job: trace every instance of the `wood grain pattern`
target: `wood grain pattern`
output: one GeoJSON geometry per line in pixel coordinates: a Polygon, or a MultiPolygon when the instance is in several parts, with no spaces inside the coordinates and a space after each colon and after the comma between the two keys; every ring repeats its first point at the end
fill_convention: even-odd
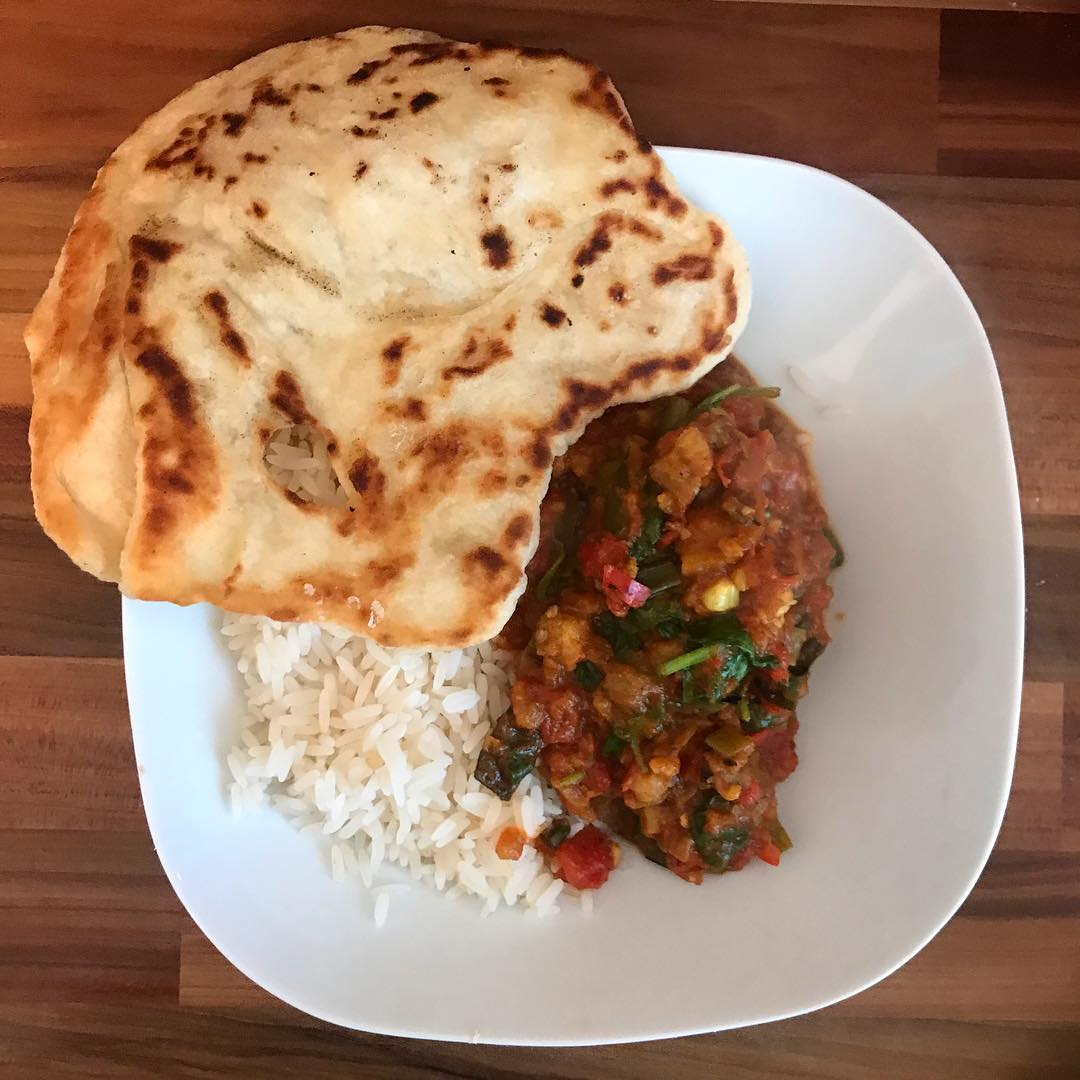
{"type": "Polygon", "coordinates": [[[0,7],[0,540],[0,1076],[13,1078],[191,1076],[532,1077],[621,1078],[667,1076],[910,1078],[1073,1077],[1080,1058],[1080,458],[1080,93],[1075,0],[891,0],[746,4],[733,0],[473,0],[451,4],[199,0],[149,9],[134,0],[98,0],[91,15],[69,0],[0,7]],[[998,844],[975,890],[952,922],[910,963],[872,990],[817,1015],[745,1031],[637,1046],[554,1052],[410,1042],[343,1032],[303,1016],[253,986],[213,949],[182,910],[158,865],[142,814],[126,716],[116,591],[78,572],[41,533],[32,516],[26,442],[30,387],[20,332],[43,287],[78,202],[107,153],[140,119],[190,82],[271,44],[367,21],[420,24],[465,37],[503,37],[590,54],[613,72],[644,132],[657,141],[740,149],[805,160],[848,175],[911,220],[952,264],[987,326],[1004,384],[1021,483],[1028,584],[1028,644],[1021,733],[1012,796],[998,844]]]}
{"type": "Polygon", "coordinates": [[[49,23],[34,4],[9,7],[0,29],[24,73],[20,92],[5,96],[8,122],[20,136],[6,151],[6,166],[17,176],[29,179],[71,171],[84,178],[141,119],[187,85],[272,44],[367,22],[418,25],[463,38],[501,37],[536,46],[569,46],[619,74],[618,83],[641,130],[657,143],[714,146],[792,157],[834,169],[934,170],[938,12],[907,9],[730,4],[701,0],[656,4],[585,0],[581,3],[534,6],[508,1],[433,6],[424,0],[304,5],[282,2],[262,3],[257,24],[235,18],[229,5],[213,0],[159,6],[152,26],[129,16],[130,5],[113,1],[96,5],[93,34],[49,23]],[[75,70],[104,73],[93,79],[55,78],[75,70]],[[810,92],[814,123],[805,122],[810,92]]]}
{"type": "Polygon", "coordinates": [[[979,12],[944,12],[941,21],[941,65],[938,169],[944,173],[999,176],[1028,175],[1080,178],[1080,15],[1061,16],[979,12]]]}

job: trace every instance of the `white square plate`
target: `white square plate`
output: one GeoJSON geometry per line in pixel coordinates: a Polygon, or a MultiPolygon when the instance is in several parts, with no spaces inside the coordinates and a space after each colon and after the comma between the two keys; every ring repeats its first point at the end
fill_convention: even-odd
{"type": "Polygon", "coordinates": [[[1009,788],[1019,709],[1023,604],[1018,494],[1001,392],[987,338],[968,299],[944,262],[915,230],[873,197],[830,175],[788,162],[679,148],[662,153],[688,196],[726,218],[748,251],[754,282],[752,317],[736,351],[762,381],[782,386],[782,406],[813,434],[824,499],[849,556],[836,581],[834,643],[812,673],[810,695],[800,707],[799,770],[780,790],[781,815],[796,845],[776,871],[761,865],[693,887],[627,851],[627,859],[600,893],[591,919],[571,905],[549,920],[505,910],[483,920],[472,900],[447,901],[420,885],[396,898],[386,926],[376,929],[362,884],[331,882],[321,849],[269,809],[233,818],[226,802],[223,763],[242,704],[239,683],[216,633],[218,612],[124,600],[124,638],[131,717],[146,813],[161,861],[188,912],[226,957],[250,978],[302,1010],[342,1025],[396,1035],[501,1043],[582,1044],[656,1038],[748,1025],[817,1009],[868,987],[907,960],[937,932],[970,891],[995,839],[1009,788]]]}

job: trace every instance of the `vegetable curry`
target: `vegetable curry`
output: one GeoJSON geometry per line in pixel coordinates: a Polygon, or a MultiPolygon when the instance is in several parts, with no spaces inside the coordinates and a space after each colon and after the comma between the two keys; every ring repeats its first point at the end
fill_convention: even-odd
{"type": "Polygon", "coordinates": [[[477,761],[476,776],[504,799],[530,770],[537,767],[567,810],[538,841],[555,874],[577,888],[597,888],[617,864],[619,850],[609,831],[635,843],[650,858],[690,882],[700,883],[705,873],[740,870],[756,858],[775,866],[791,843],[777,816],[776,786],[796,768],[796,704],[806,691],[808,668],[830,641],[824,618],[832,594],[827,575],[842,559],[803,447],[805,436],[771,401],[780,391],[755,385],[744,367],[730,359],[686,395],[609,410],[557,463],[542,510],[540,544],[529,568],[529,588],[503,636],[520,653],[511,709],[498,721],[477,761]],[[571,817],[586,824],[574,832],[571,817]]]}

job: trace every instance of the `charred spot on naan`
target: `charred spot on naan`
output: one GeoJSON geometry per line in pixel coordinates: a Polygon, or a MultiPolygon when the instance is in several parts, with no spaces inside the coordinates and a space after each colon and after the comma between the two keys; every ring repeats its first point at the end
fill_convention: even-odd
{"type": "Polygon", "coordinates": [[[366,568],[367,579],[375,590],[384,589],[399,580],[405,572],[415,565],[416,557],[411,551],[403,551],[391,558],[383,560],[376,560],[369,563],[366,568]]]}
{"type": "Polygon", "coordinates": [[[592,265],[603,254],[610,251],[612,245],[611,232],[612,226],[618,221],[611,215],[602,215],[599,222],[586,242],[578,250],[574,257],[574,265],[583,268],[592,265]]]}
{"type": "Polygon", "coordinates": [[[566,311],[549,302],[542,302],[540,309],[540,319],[548,326],[555,329],[563,325],[567,320],[567,315],[566,311]]]}
{"type": "Polygon", "coordinates": [[[667,373],[684,374],[692,371],[707,353],[716,351],[727,344],[726,332],[729,321],[720,332],[724,337],[719,338],[706,329],[700,343],[694,351],[667,357],[657,357],[631,362],[621,375],[605,385],[567,378],[563,383],[564,394],[557,412],[547,424],[535,429],[526,453],[527,458],[535,469],[542,470],[549,466],[554,456],[552,447],[555,440],[580,427],[614,400],[639,400],[647,394],[660,375],[667,373]]]}
{"type": "Polygon", "coordinates": [[[357,495],[373,504],[382,501],[386,488],[386,476],[380,466],[378,457],[369,451],[360,449],[349,467],[347,475],[357,495]]]}
{"type": "Polygon", "coordinates": [[[279,370],[275,375],[272,393],[269,398],[270,404],[280,413],[295,424],[308,424],[318,427],[318,420],[308,411],[302,391],[295,377],[287,371],[279,370]]]}
{"type": "Polygon", "coordinates": [[[513,256],[511,239],[502,225],[481,234],[480,243],[486,255],[487,263],[491,268],[499,270],[507,268],[512,262],[513,256]]]}
{"type": "Polygon", "coordinates": [[[140,295],[146,288],[150,280],[152,264],[165,264],[183,248],[180,244],[158,237],[153,237],[138,232],[129,238],[128,246],[131,263],[127,293],[125,301],[125,312],[130,315],[140,314],[142,304],[140,295]]]}
{"type": "Polygon", "coordinates": [[[491,497],[507,486],[509,478],[506,473],[498,469],[491,469],[484,473],[477,484],[477,492],[484,497],[491,497]]]}
{"type": "Polygon", "coordinates": [[[390,63],[390,59],[373,60],[362,63],[346,80],[348,85],[357,85],[366,82],[380,69],[390,63]]]}
{"type": "Polygon", "coordinates": [[[382,369],[382,378],[384,386],[391,386],[395,384],[400,376],[401,364],[405,352],[411,341],[410,335],[405,334],[397,337],[390,341],[381,351],[382,369]]]}
{"type": "Polygon", "coordinates": [[[182,249],[182,245],[166,239],[150,237],[140,233],[132,236],[129,241],[129,250],[133,259],[145,258],[160,264],[168,262],[170,258],[182,249]]]}
{"type": "Polygon", "coordinates": [[[526,514],[514,515],[505,528],[503,534],[503,542],[510,547],[515,547],[526,541],[532,532],[533,524],[531,517],[526,514]]]}
{"type": "Polygon", "coordinates": [[[291,104],[292,100],[291,96],[277,89],[269,79],[264,79],[258,83],[252,93],[249,107],[253,111],[260,105],[266,105],[279,108],[285,107],[291,104]]]}
{"type": "Polygon", "coordinates": [[[244,236],[257,262],[266,268],[287,268],[302,281],[332,296],[340,296],[340,288],[337,282],[329,275],[303,263],[294,255],[277,247],[262,236],[250,229],[245,229],[244,236]]]}
{"type": "Polygon", "coordinates": [[[189,166],[193,169],[204,164],[201,153],[201,146],[205,142],[209,132],[216,122],[217,116],[202,117],[202,124],[198,129],[189,124],[182,127],[174,139],[164,148],[147,160],[144,167],[145,171],[165,172],[181,167],[189,166]]]}
{"type": "Polygon", "coordinates": [[[409,103],[410,111],[414,114],[421,112],[435,104],[441,100],[440,96],[432,91],[428,90],[424,90],[410,98],[409,103]]]}
{"type": "Polygon", "coordinates": [[[450,491],[461,469],[467,462],[476,458],[479,452],[475,443],[476,427],[461,421],[455,421],[427,434],[422,435],[413,442],[406,455],[413,466],[413,471],[416,477],[414,484],[416,491],[423,495],[442,494],[450,491]]]}
{"type": "Polygon", "coordinates": [[[448,40],[439,40],[428,42],[404,43],[391,47],[390,53],[395,56],[403,56],[414,55],[408,66],[415,67],[425,66],[445,59],[468,60],[474,55],[474,51],[468,46],[448,40]]]}
{"type": "Polygon", "coordinates": [[[249,118],[247,114],[234,112],[224,112],[222,115],[224,135],[228,137],[238,137],[247,123],[249,118]]]}
{"type": "Polygon", "coordinates": [[[672,261],[659,263],[654,269],[652,276],[653,283],[658,286],[663,286],[677,280],[694,281],[708,280],[715,275],[715,263],[712,255],[685,254],[672,261]]]}
{"type": "Polygon", "coordinates": [[[645,188],[646,200],[650,209],[662,208],[671,218],[681,218],[687,213],[688,205],[684,200],[674,195],[658,176],[654,174],[646,181],[645,188]]]}
{"type": "Polygon", "coordinates": [[[442,370],[443,392],[449,393],[448,384],[455,380],[468,379],[481,375],[492,367],[513,357],[513,351],[509,344],[501,338],[495,337],[486,339],[481,346],[475,335],[471,335],[465,345],[455,364],[450,365],[442,370]]]}
{"type": "MultiPolygon", "coordinates": [[[[211,131],[220,130],[225,138],[238,139],[260,107],[282,108],[292,104],[294,96],[277,89],[269,79],[263,79],[254,87],[245,111],[225,110],[219,116],[213,113],[203,114],[197,118],[198,126],[194,126],[194,122],[185,124],[171,142],[147,161],[144,167],[148,171],[169,171],[181,167],[189,167],[194,176],[212,180],[216,172],[215,165],[206,158],[206,145],[210,140],[211,131]]],[[[269,159],[263,154],[254,154],[249,151],[242,156],[246,163],[264,163],[269,159]]],[[[318,84],[296,85],[296,90],[306,89],[320,94],[323,88],[309,89],[318,84]]]]}
{"type": "Polygon", "coordinates": [[[574,104],[594,110],[617,123],[621,130],[631,137],[636,137],[634,126],[624,105],[609,76],[598,68],[588,65],[593,70],[590,79],[585,88],[574,93],[571,97],[574,104]]]}
{"type": "Polygon", "coordinates": [[[241,334],[237,331],[230,318],[228,299],[218,290],[212,290],[204,297],[204,304],[217,320],[221,342],[242,367],[251,367],[252,359],[245,341],[241,334]]]}
{"type": "Polygon", "coordinates": [[[600,193],[603,198],[611,198],[620,192],[624,192],[632,194],[637,192],[637,186],[635,182],[625,177],[606,182],[600,186],[600,193]]]}
{"type": "Polygon", "coordinates": [[[137,520],[136,548],[144,559],[159,553],[159,544],[182,520],[187,523],[210,512],[216,502],[219,485],[217,454],[213,439],[204,423],[189,380],[174,357],[160,345],[151,345],[137,354],[132,363],[148,378],[151,388],[138,412],[144,428],[141,450],[141,474],[145,511],[137,520]]]}
{"type": "Polygon", "coordinates": [[[422,399],[415,397],[410,397],[403,400],[397,399],[387,400],[381,408],[385,416],[392,420],[406,420],[412,422],[425,422],[428,417],[427,407],[422,399]]]}

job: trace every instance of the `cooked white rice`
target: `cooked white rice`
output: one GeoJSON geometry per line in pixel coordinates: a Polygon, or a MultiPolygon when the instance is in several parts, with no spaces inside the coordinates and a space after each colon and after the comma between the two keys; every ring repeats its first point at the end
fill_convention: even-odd
{"type": "Polygon", "coordinates": [[[297,495],[306,502],[315,502],[333,505],[345,505],[347,497],[328,455],[325,440],[317,431],[306,425],[297,425],[278,430],[268,443],[264,455],[264,463],[271,477],[283,487],[297,495]]]}
{"type": "MultiPolygon", "coordinates": [[[[244,681],[248,707],[238,744],[227,755],[232,805],[238,811],[269,801],[299,828],[328,837],[330,870],[337,880],[356,874],[371,889],[383,864],[395,864],[440,890],[475,895],[489,914],[501,904],[533,906],[543,915],[555,911],[564,885],[549,874],[535,848],[526,844],[518,861],[499,859],[494,847],[502,830],[512,824],[534,839],[550,822],[551,812],[538,779],[526,777],[510,801],[504,803],[472,778],[474,763],[491,724],[509,705],[509,656],[487,644],[467,649],[430,653],[388,649],[339,629],[225,613],[222,631],[244,681]]],[[[392,892],[372,888],[376,923],[385,919],[392,892]]]]}
{"type": "MultiPolygon", "coordinates": [[[[487,643],[468,649],[434,652],[391,650],[337,628],[225,613],[221,630],[244,681],[247,706],[238,744],[227,755],[230,801],[237,812],[269,801],[301,830],[325,837],[330,871],[338,881],[357,874],[370,891],[376,924],[384,923],[394,890],[403,886],[380,884],[380,871],[394,865],[450,896],[477,896],[486,915],[502,904],[532,906],[541,916],[557,911],[560,894],[575,894],[546,870],[540,854],[528,843],[517,861],[500,859],[494,850],[501,831],[512,824],[534,839],[558,811],[535,776],[526,777],[509,802],[503,802],[473,779],[473,767],[489,728],[509,705],[510,656],[487,643]]],[[[267,449],[266,462],[278,481],[312,500],[345,499],[317,434],[292,427],[278,434],[267,449]]]]}

